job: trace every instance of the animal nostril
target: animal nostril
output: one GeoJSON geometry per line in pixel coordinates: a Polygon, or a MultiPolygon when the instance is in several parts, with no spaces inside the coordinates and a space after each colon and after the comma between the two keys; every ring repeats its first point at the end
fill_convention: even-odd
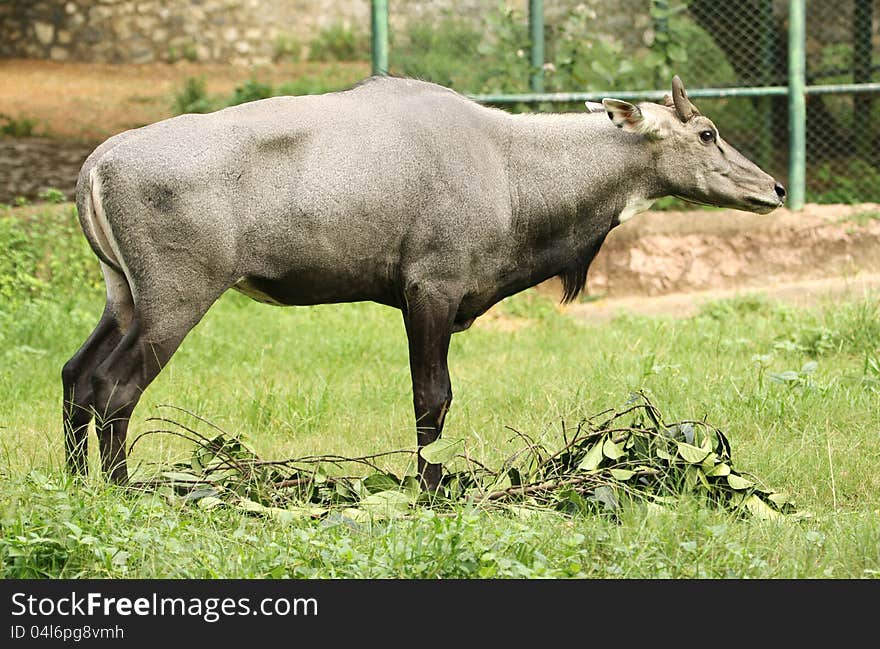
{"type": "Polygon", "coordinates": [[[777,195],[781,200],[785,197],[786,193],[785,189],[779,182],[775,183],[775,191],[777,195]]]}

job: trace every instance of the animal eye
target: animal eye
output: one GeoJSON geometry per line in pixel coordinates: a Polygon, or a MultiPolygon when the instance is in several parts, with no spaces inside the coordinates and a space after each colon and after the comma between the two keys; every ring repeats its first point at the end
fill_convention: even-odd
{"type": "Polygon", "coordinates": [[[712,130],[704,130],[699,133],[700,138],[703,143],[709,143],[715,141],[715,132],[712,130]]]}

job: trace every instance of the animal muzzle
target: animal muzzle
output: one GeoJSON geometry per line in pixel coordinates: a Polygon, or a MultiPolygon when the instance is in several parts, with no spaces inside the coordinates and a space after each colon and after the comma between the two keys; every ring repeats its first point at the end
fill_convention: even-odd
{"type": "Polygon", "coordinates": [[[784,203],[785,198],[786,194],[786,191],[783,185],[778,182],[774,182],[774,189],[781,203],[784,203]]]}
{"type": "Polygon", "coordinates": [[[767,190],[752,193],[746,196],[746,201],[753,210],[760,213],[766,213],[783,205],[785,200],[786,190],[782,184],[772,179],[772,188],[768,186],[767,190]]]}

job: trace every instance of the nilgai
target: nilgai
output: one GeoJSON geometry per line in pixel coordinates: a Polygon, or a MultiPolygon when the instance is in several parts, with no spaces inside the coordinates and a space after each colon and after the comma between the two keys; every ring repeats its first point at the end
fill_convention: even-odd
{"type": "MultiPolygon", "coordinates": [[[[75,473],[86,472],[88,425],[94,416],[103,470],[113,483],[127,482],[125,441],[130,417],[141,395],[210,306],[230,287],[267,304],[292,305],[372,301],[401,310],[408,342],[418,446],[423,447],[439,437],[453,396],[446,359],[452,333],[464,330],[496,302],[557,275],[562,280],[565,301],[574,299],[584,288],[588,267],[610,230],[665,195],[693,202],[765,213],[782,205],[785,189],[721,138],[715,125],[693,106],[677,76],[663,105],[606,99],[581,114],[512,114],[482,105],[440,85],[406,78],[373,77],[345,91],[313,96],[273,97],[205,114],[185,114],[116,135],[97,147],[81,167],[75,196],[82,229],[100,262],[106,285],[106,307],[92,334],[62,369],[67,466],[75,473]]],[[[424,489],[437,489],[442,469],[418,456],[418,472],[424,489]]]]}

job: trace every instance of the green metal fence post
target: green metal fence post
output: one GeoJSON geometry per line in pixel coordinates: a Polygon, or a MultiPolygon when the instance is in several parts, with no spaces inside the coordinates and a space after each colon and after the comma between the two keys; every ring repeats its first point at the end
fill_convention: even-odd
{"type": "Polygon", "coordinates": [[[789,41],[788,46],[789,66],[789,129],[790,143],[789,152],[788,207],[795,211],[803,209],[805,194],[806,147],[805,38],[805,0],[789,0],[789,41]]]}
{"type": "Polygon", "coordinates": [[[372,75],[386,75],[388,71],[388,0],[371,0],[371,43],[372,75]]]}
{"type": "Polygon", "coordinates": [[[544,89],[544,62],[545,53],[543,0],[529,0],[529,12],[528,16],[530,41],[530,63],[533,71],[530,80],[530,87],[533,93],[542,93],[544,89]]]}

